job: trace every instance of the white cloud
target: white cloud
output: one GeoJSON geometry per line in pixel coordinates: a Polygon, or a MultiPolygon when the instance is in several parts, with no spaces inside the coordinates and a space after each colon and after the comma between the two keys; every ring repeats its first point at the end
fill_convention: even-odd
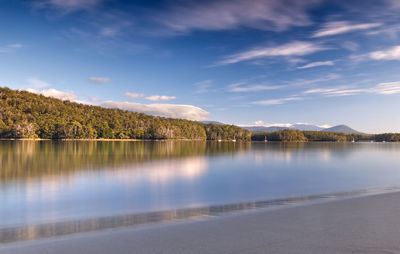
{"type": "Polygon", "coordinates": [[[77,101],[78,97],[78,96],[71,92],[65,92],[57,90],[52,88],[44,90],[38,90],[31,88],[29,88],[25,90],[32,93],[40,94],[47,97],[50,97],[58,99],[63,100],[77,101]]]}
{"type": "Polygon", "coordinates": [[[324,129],[325,129],[333,127],[332,125],[325,124],[323,125],[318,125],[316,126],[324,129]]]}
{"type": "Polygon", "coordinates": [[[370,89],[370,92],[381,94],[385,95],[396,94],[400,93],[400,81],[395,82],[381,83],[375,86],[374,88],[370,89]]]}
{"type": "Polygon", "coordinates": [[[298,101],[303,99],[300,97],[288,97],[286,98],[273,99],[258,101],[252,102],[252,104],[261,105],[278,105],[283,104],[287,102],[294,101],[298,101]]]}
{"type": "Polygon", "coordinates": [[[306,94],[321,94],[325,96],[346,96],[355,95],[360,93],[364,91],[363,89],[354,89],[343,87],[339,88],[323,88],[311,89],[304,92],[306,94]]]}
{"type": "Polygon", "coordinates": [[[92,102],[97,102],[101,101],[101,99],[96,97],[88,97],[88,99],[92,102]]]}
{"type": "Polygon", "coordinates": [[[102,106],[110,108],[116,108],[153,115],[167,117],[176,118],[180,118],[199,121],[205,120],[209,117],[210,113],[198,107],[190,105],[166,104],[142,104],[138,103],[126,102],[107,101],[102,103],[102,106]]]}
{"type": "Polygon", "coordinates": [[[7,53],[14,52],[14,51],[19,49],[23,47],[23,45],[21,44],[8,44],[10,45],[0,46],[0,53],[7,53]]]}
{"type": "Polygon", "coordinates": [[[346,21],[336,21],[332,22],[329,22],[323,25],[323,27],[315,32],[312,36],[314,38],[328,36],[336,35],[358,30],[365,30],[374,28],[384,25],[381,23],[372,23],[356,24],[352,24],[346,21]]]}
{"type": "Polygon", "coordinates": [[[265,125],[265,122],[261,120],[257,120],[259,121],[255,121],[254,124],[254,125],[258,126],[262,126],[265,125]]]}
{"type": "Polygon", "coordinates": [[[335,88],[323,88],[311,89],[304,92],[304,94],[319,94],[325,96],[332,96],[330,97],[339,96],[348,96],[368,93],[373,94],[389,95],[396,94],[400,93],[400,81],[392,82],[380,83],[372,87],[364,88],[339,87],[335,88]]]}
{"type": "Polygon", "coordinates": [[[250,85],[246,85],[246,82],[237,82],[239,83],[235,83],[228,86],[228,91],[233,92],[253,92],[269,90],[275,90],[281,88],[285,86],[271,86],[260,84],[250,85]]]}
{"type": "Polygon", "coordinates": [[[321,66],[333,66],[334,64],[334,62],[332,61],[316,61],[318,62],[313,62],[302,66],[296,67],[299,69],[304,69],[316,67],[321,66]]]}
{"type": "MultiPolygon", "coordinates": [[[[273,127],[279,127],[292,128],[296,126],[294,125],[313,125],[315,124],[305,123],[299,122],[294,124],[288,123],[265,123],[265,122],[261,120],[257,120],[259,121],[255,121],[253,124],[247,125],[238,125],[244,127],[254,126],[273,127]]],[[[321,128],[329,128],[333,126],[326,124],[322,125],[314,125],[321,128]]]]}
{"type": "Polygon", "coordinates": [[[167,101],[176,99],[176,97],[174,96],[157,95],[152,95],[152,96],[145,97],[146,100],[155,101],[167,101]]]}
{"type": "Polygon", "coordinates": [[[165,14],[159,15],[158,19],[173,31],[182,33],[194,30],[218,30],[233,29],[241,27],[249,27],[267,30],[285,30],[293,26],[306,26],[312,24],[306,11],[321,1],[317,0],[288,0],[284,1],[280,0],[249,0],[245,1],[239,0],[188,1],[181,1],[169,8],[165,14]]]}
{"type": "Polygon", "coordinates": [[[379,51],[377,51],[369,53],[369,57],[372,59],[377,60],[400,60],[400,44],[399,46],[395,46],[391,48],[385,50],[379,51]]]}
{"type": "Polygon", "coordinates": [[[66,13],[71,12],[85,10],[85,11],[89,11],[95,8],[103,2],[105,1],[103,0],[37,0],[32,3],[32,4],[34,8],[49,8],[56,9],[62,11],[66,13]]]}
{"type": "Polygon", "coordinates": [[[102,84],[111,82],[111,79],[110,79],[106,77],[89,77],[88,80],[93,83],[97,83],[102,84]]]}
{"type": "Polygon", "coordinates": [[[29,84],[29,85],[34,87],[35,88],[43,88],[51,86],[52,85],[44,81],[34,77],[30,77],[32,78],[28,78],[27,81],[29,84]]]}
{"type": "Polygon", "coordinates": [[[231,64],[249,60],[271,57],[281,57],[302,56],[311,54],[323,50],[328,49],[321,46],[321,45],[309,42],[295,41],[280,46],[272,47],[258,48],[246,51],[228,56],[223,60],[220,61],[216,64],[231,64]]]}
{"type": "Polygon", "coordinates": [[[132,99],[141,98],[139,97],[144,97],[144,94],[140,94],[131,92],[126,92],[125,95],[126,96],[132,99]]]}

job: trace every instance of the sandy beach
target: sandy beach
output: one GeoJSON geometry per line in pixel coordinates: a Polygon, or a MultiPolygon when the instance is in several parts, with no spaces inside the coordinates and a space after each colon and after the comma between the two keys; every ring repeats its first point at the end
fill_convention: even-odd
{"type": "Polygon", "coordinates": [[[28,254],[60,253],[88,254],[117,253],[121,254],[130,253],[400,253],[399,239],[400,235],[400,192],[331,201],[324,203],[311,204],[280,209],[266,210],[262,209],[253,211],[199,220],[139,227],[107,230],[91,233],[86,233],[41,240],[3,244],[0,248],[0,254],[28,254]]]}

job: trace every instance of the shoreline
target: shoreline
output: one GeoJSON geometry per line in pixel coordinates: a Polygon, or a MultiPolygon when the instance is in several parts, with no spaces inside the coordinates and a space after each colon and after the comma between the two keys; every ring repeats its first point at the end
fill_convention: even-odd
{"type": "Polygon", "coordinates": [[[267,200],[252,201],[237,203],[214,205],[198,207],[186,207],[169,210],[152,211],[137,213],[102,217],[88,218],[77,218],[74,220],[50,222],[38,224],[9,226],[0,230],[0,244],[9,244],[21,242],[29,242],[40,241],[44,239],[72,236],[78,234],[88,234],[110,230],[120,230],[124,228],[133,228],[150,226],[155,225],[165,225],[194,220],[202,220],[206,221],[210,218],[216,217],[221,218],[228,216],[239,216],[251,212],[264,212],[312,205],[371,196],[394,193],[400,193],[400,186],[391,186],[393,187],[364,189],[331,193],[327,193],[267,200]]]}
{"type": "Polygon", "coordinates": [[[229,140],[220,140],[222,141],[214,140],[192,139],[52,139],[30,138],[0,138],[0,141],[64,141],[62,142],[71,141],[94,141],[105,142],[105,141],[109,142],[113,141],[120,142],[125,142],[158,141],[193,141],[200,142],[198,141],[205,142],[228,142],[233,143],[237,142],[242,143],[296,143],[303,143],[301,144],[308,143],[390,143],[388,144],[396,143],[400,143],[400,141],[398,142],[392,141],[388,142],[366,141],[358,141],[354,142],[348,141],[270,141],[266,142],[257,140],[239,140],[235,141],[229,140]]]}
{"type": "Polygon", "coordinates": [[[214,217],[204,220],[192,220],[175,223],[161,224],[131,228],[123,228],[51,238],[33,241],[11,243],[0,246],[0,253],[5,254],[17,253],[26,254],[46,253],[51,250],[51,253],[88,253],[120,253],[265,253],[383,253],[398,253],[400,249],[397,241],[400,234],[400,221],[397,214],[400,209],[400,192],[392,192],[337,200],[300,206],[293,206],[286,209],[256,210],[246,213],[232,214],[228,216],[214,217]]]}

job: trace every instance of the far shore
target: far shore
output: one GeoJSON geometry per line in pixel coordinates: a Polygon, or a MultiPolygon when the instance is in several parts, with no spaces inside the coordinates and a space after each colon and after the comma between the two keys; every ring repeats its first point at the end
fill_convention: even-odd
{"type": "Polygon", "coordinates": [[[270,141],[266,142],[257,140],[239,140],[235,141],[231,140],[215,140],[193,139],[53,139],[31,138],[0,138],[0,141],[98,141],[102,142],[105,141],[110,142],[108,141],[119,142],[129,142],[152,141],[192,141],[215,142],[243,142],[266,143],[400,143],[398,142],[391,142],[373,141],[365,140],[353,142],[349,141],[270,141]]]}

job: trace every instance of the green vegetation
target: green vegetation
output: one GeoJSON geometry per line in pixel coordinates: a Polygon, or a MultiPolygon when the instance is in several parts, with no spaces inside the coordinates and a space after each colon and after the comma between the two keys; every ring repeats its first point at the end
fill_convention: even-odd
{"type": "Polygon", "coordinates": [[[384,142],[382,141],[389,142],[400,142],[400,134],[398,133],[386,133],[384,134],[380,134],[374,135],[374,141],[379,142],[384,142]]]}
{"type": "Polygon", "coordinates": [[[266,137],[267,141],[275,141],[294,142],[298,142],[307,141],[307,139],[301,131],[297,130],[296,130],[287,129],[279,131],[266,133],[263,132],[255,133],[252,135],[252,140],[257,141],[264,141],[266,137]]]}
{"type": "Polygon", "coordinates": [[[287,129],[275,132],[257,132],[252,134],[252,141],[263,141],[265,138],[269,141],[299,142],[308,141],[312,142],[314,141],[337,142],[349,142],[353,141],[357,142],[361,141],[388,142],[400,142],[400,134],[392,133],[372,135],[360,134],[347,134],[334,132],[316,131],[303,131],[287,129]]]}
{"type": "Polygon", "coordinates": [[[193,121],[151,116],[143,114],[116,109],[109,109],[96,106],[85,105],[68,101],[64,101],[35,94],[24,91],[17,91],[6,88],[0,88],[0,138],[31,138],[54,139],[180,139],[207,140],[226,139],[250,140],[250,132],[234,125],[225,125],[205,124],[193,121]]]}

